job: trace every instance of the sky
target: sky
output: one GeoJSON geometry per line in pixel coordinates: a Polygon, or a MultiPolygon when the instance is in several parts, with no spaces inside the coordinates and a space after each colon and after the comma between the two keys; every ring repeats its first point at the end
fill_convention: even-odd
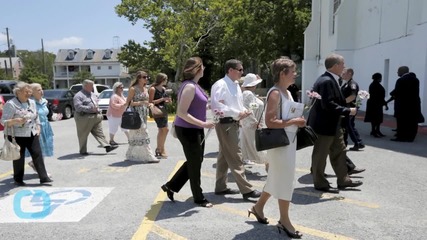
{"type": "Polygon", "coordinates": [[[119,0],[0,0],[0,51],[7,51],[6,28],[9,28],[9,35],[18,50],[28,50],[32,51],[41,50],[41,39],[43,39],[45,51],[51,52],[55,54],[61,49],[72,49],[76,48],[85,49],[100,49],[113,48],[117,46],[114,36],[118,36],[118,45],[121,46],[127,43],[131,39],[141,44],[145,41],[151,40],[152,36],[150,32],[144,28],[141,20],[134,26],[126,18],[117,16],[114,10],[115,6],[122,2],[119,0]]]}

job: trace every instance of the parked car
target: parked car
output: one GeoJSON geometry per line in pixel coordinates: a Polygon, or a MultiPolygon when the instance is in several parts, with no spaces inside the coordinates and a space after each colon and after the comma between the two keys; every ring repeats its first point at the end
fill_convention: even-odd
{"type": "MultiPolygon", "coordinates": [[[[102,91],[100,95],[98,97],[98,105],[101,110],[104,117],[106,116],[106,113],[108,109],[111,96],[113,95],[113,91],[112,89],[109,89],[102,91]]],[[[128,90],[127,88],[123,90],[123,94],[126,98],[128,95],[128,90]]]]}
{"type": "MultiPolygon", "coordinates": [[[[105,90],[111,88],[108,85],[94,84],[93,92],[94,92],[96,96],[99,96],[100,93],[105,90]]],[[[78,92],[83,88],[82,84],[75,84],[70,87],[70,90],[73,91],[74,94],[78,92]]]]}
{"type": "Polygon", "coordinates": [[[74,94],[71,90],[65,89],[50,89],[42,91],[44,92],[44,98],[48,99],[49,105],[49,109],[50,111],[48,117],[51,120],[52,113],[62,113],[64,119],[66,119],[71,118],[74,114],[74,107],[73,100],[74,94]]]}
{"type": "Polygon", "coordinates": [[[16,80],[0,80],[0,94],[5,102],[11,99],[16,96],[13,93],[13,89],[17,82],[16,80]]]}

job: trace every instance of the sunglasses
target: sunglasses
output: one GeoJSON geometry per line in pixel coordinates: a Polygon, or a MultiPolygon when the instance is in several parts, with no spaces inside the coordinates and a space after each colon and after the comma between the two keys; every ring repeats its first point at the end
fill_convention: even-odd
{"type": "Polygon", "coordinates": [[[120,86],[116,88],[123,89],[123,86],[120,86]]]}
{"type": "Polygon", "coordinates": [[[243,72],[244,69],[242,68],[240,69],[234,69],[240,72],[243,72]]]}
{"type": "Polygon", "coordinates": [[[147,76],[142,76],[143,79],[147,79],[149,77],[147,76]]]}

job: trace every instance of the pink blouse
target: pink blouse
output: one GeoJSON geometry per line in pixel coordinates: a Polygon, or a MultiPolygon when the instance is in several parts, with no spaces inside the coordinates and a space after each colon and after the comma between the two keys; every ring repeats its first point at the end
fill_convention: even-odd
{"type": "Polygon", "coordinates": [[[116,94],[112,94],[114,95],[110,98],[109,106],[107,112],[107,116],[110,116],[118,118],[121,117],[126,109],[126,99],[123,97],[116,94]]]}

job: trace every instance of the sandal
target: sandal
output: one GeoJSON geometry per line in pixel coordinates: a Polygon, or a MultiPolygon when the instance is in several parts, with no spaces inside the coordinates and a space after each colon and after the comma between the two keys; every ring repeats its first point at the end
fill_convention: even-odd
{"type": "Polygon", "coordinates": [[[207,200],[205,199],[199,202],[194,202],[197,204],[202,207],[208,208],[212,208],[213,206],[214,205],[207,200]]]}
{"type": "Polygon", "coordinates": [[[248,217],[250,217],[250,214],[253,214],[256,218],[259,223],[264,224],[269,224],[269,222],[267,218],[265,217],[263,218],[259,215],[258,214],[255,210],[254,206],[250,209],[248,209],[248,217]]]}

